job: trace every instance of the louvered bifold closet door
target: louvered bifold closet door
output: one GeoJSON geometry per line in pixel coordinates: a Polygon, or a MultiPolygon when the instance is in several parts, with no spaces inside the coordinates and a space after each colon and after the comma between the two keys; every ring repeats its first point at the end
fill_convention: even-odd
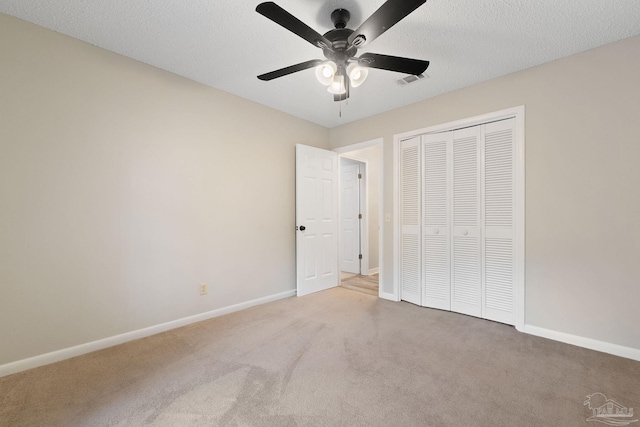
{"type": "Polygon", "coordinates": [[[405,301],[420,305],[421,301],[420,222],[420,183],[420,137],[415,137],[400,143],[400,195],[399,199],[400,205],[400,243],[399,272],[401,299],[405,301]]]}
{"type": "Polygon", "coordinates": [[[429,307],[447,310],[451,310],[450,257],[450,210],[449,206],[450,200],[449,187],[452,132],[442,132],[444,133],[426,135],[422,136],[422,152],[423,162],[422,209],[423,287],[423,298],[422,305],[429,307]]]}
{"type": "Polygon", "coordinates": [[[452,236],[452,267],[451,272],[452,294],[451,311],[482,317],[481,288],[481,269],[480,170],[479,145],[482,134],[482,125],[453,131],[453,159],[452,236]]]}
{"type": "Polygon", "coordinates": [[[516,275],[514,259],[515,249],[515,229],[514,224],[515,202],[515,145],[514,141],[515,119],[509,119],[485,125],[484,150],[484,260],[484,318],[513,325],[515,321],[515,279],[516,275]]]}

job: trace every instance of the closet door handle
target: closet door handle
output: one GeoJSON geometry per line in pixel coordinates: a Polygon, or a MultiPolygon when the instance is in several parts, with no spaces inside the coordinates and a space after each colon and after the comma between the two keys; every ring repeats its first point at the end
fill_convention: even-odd
{"type": "Polygon", "coordinates": [[[301,231],[303,231],[307,228],[303,225],[299,227],[300,232],[301,231]]]}
{"type": "Polygon", "coordinates": [[[434,234],[439,234],[439,229],[437,228],[434,229],[434,234]]]}
{"type": "Polygon", "coordinates": [[[463,230],[462,233],[464,236],[468,235],[468,231],[467,230],[463,230]]]}

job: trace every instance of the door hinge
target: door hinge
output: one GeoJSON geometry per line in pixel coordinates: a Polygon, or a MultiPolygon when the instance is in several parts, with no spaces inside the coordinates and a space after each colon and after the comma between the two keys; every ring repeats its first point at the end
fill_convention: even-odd
{"type": "Polygon", "coordinates": [[[362,219],[362,214],[358,214],[358,219],[362,219]]]}
{"type": "Polygon", "coordinates": [[[362,257],[362,254],[359,254],[359,258],[361,261],[362,257]]]}
{"type": "Polygon", "coordinates": [[[362,179],[362,174],[360,173],[358,173],[358,179],[362,179]]]}

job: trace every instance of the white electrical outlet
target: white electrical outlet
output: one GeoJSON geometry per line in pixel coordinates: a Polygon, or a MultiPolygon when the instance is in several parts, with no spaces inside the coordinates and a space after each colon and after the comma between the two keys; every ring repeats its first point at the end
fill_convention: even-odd
{"type": "Polygon", "coordinates": [[[202,283],[201,285],[200,283],[200,294],[203,295],[207,294],[208,288],[207,290],[207,285],[206,283],[202,283]]]}
{"type": "Polygon", "coordinates": [[[391,215],[392,214],[389,213],[385,214],[385,222],[387,222],[387,223],[391,222],[391,215]]]}

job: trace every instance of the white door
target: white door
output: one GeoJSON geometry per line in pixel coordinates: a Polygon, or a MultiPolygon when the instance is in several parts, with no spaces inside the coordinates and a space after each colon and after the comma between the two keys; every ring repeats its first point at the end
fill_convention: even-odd
{"type": "Polygon", "coordinates": [[[340,185],[341,191],[340,220],[340,243],[341,249],[340,254],[341,262],[340,269],[345,272],[359,274],[361,273],[361,263],[360,256],[361,252],[360,219],[360,181],[359,176],[361,163],[350,159],[340,158],[340,185]]]}
{"type": "Polygon", "coordinates": [[[516,117],[500,118],[477,125],[453,127],[443,132],[422,135],[399,141],[397,154],[398,180],[398,242],[396,248],[400,299],[425,306],[453,311],[513,325],[523,326],[524,292],[524,147],[521,112],[515,112],[516,117]]]}
{"type": "Polygon", "coordinates": [[[457,312],[478,317],[482,316],[481,256],[480,183],[480,159],[479,144],[481,139],[482,125],[453,131],[453,161],[452,240],[452,266],[451,289],[452,295],[451,310],[457,312]]]}
{"type": "Polygon", "coordinates": [[[448,132],[433,134],[422,136],[423,178],[422,234],[423,250],[423,306],[447,310],[451,310],[450,255],[450,180],[450,170],[453,132],[448,132]]]}
{"type": "Polygon", "coordinates": [[[515,119],[508,119],[457,130],[425,135],[405,140],[400,142],[399,183],[400,222],[399,271],[401,299],[430,307],[448,310],[511,324],[516,323],[516,282],[518,272],[516,268],[516,168],[515,119]]]}
{"type": "Polygon", "coordinates": [[[296,144],[296,258],[297,280],[297,295],[300,296],[337,286],[339,284],[338,257],[338,158],[335,152],[298,144],[296,144]]]}
{"type": "Polygon", "coordinates": [[[420,225],[421,211],[420,194],[421,190],[420,153],[420,137],[415,137],[408,140],[402,141],[400,145],[400,174],[401,180],[399,190],[400,243],[399,264],[400,273],[400,296],[402,300],[416,304],[421,305],[421,275],[422,269],[421,262],[420,225]]]}
{"type": "Polygon", "coordinates": [[[484,242],[483,251],[484,255],[483,282],[484,286],[483,301],[483,318],[509,324],[515,324],[515,314],[516,299],[515,290],[516,270],[515,255],[516,251],[515,226],[516,199],[515,188],[516,177],[515,118],[487,124],[485,128],[484,149],[484,179],[483,198],[484,242]]]}

